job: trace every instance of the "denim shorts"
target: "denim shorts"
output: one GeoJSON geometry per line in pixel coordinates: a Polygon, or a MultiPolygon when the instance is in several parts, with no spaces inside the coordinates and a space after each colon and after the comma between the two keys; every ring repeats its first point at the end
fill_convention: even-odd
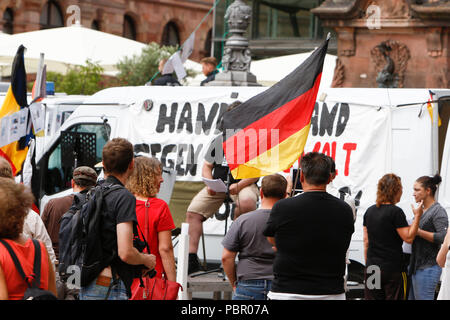
{"type": "MultiPolygon", "coordinates": [[[[104,286],[96,284],[97,279],[96,279],[87,286],[80,289],[79,296],[80,300],[106,300],[106,298],[109,287],[104,286]]],[[[125,285],[124,285],[123,281],[119,279],[116,284],[112,286],[109,296],[107,300],[128,300],[128,297],[125,285]]]]}
{"type": "Polygon", "coordinates": [[[253,280],[242,280],[237,282],[236,289],[233,295],[232,300],[267,300],[267,293],[271,290],[272,282],[271,280],[264,280],[257,279],[253,280]]]}

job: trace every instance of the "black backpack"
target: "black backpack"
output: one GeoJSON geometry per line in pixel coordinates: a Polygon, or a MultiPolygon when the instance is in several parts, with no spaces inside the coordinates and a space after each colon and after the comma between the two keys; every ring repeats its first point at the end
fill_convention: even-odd
{"type": "Polygon", "coordinates": [[[26,290],[24,295],[23,300],[57,300],[56,296],[51,292],[40,288],[41,272],[41,249],[40,244],[38,240],[32,239],[34,245],[35,251],[34,263],[33,268],[33,274],[29,276],[26,276],[22,267],[16,255],[10,245],[5,241],[0,239],[0,243],[4,245],[8,251],[15,265],[17,270],[28,286],[26,290]],[[30,278],[32,280],[30,283],[30,278]]]}
{"type": "Polygon", "coordinates": [[[111,257],[104,257],[103,253],[101,235],[101,223],[103,214],[102,210],[104,197],[109,193],[124,187],[116,184],[108,184],[104,183],[91,188],[86,194],[85,201],[73,205],[71,209],[61,218],[59,237],[62,250],[60,250],[60,270],[63,274],[63,278],[68,275],[66,273],[68,267],[72,265],[78,266],[81,271],[81,279],[80,283],[82,287],[86,286],[96,278],[105,267],[105,263],[113,258],[111,257]]]}
{"type": "Polygon", "coordinates": [[[80,211],[83,205],[86,201],[86,197],[89,190],[85,192],[75,193],[73,203],[69,210],[60,218],[59,243],[59,259],[58,270],[61,280],[66,281],[69,275],[67,270],[69,266],[74,265],[81,267],[82,261],[80,260],[81,256],[80,252],[81,250],[81,245],[79,237],[76,235],[81,234],[81,229],[77,231],[77,228],[81,228],[80,211]]]}

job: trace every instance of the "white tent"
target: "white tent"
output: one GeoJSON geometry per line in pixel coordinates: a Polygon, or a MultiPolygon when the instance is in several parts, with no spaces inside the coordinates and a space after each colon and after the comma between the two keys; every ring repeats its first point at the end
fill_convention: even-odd
{"type": "MultiPolygon", "coordinates": [[[[118,36],[83,27],[76,24],[72,26],[41,30],[22,33],[0,37],[0,67],[3,66],[2,73],[3,76],[10,75],[12,62],[18,48],[22,43],[27,49],[24,55],[27,73],[35,73],[37,70],[40,53],[44,53],[44,58],[47,65],[47,71],[53,71],[63,73],[67,71],[68,67],[76,65],[85,65],[87,59],[100,65],[104,68],[105,74],[114,75],[118,72],[114,65],[119,62],[124,56],[132,57],[141,53],[146,44],[118,36]]],[[[189,60],[185,64],[186,68],[201,70],[201,65],[189,60]]]]}
{"type": "MultiPolygon", "coordinates": [[[[311,55],[312,52],[304,53],[288,55],[264,59],[251,62],[250,72],[256,76],[258,84],[259,83],[266,86],[270,86],[281,80],[307,59],[311,55]]],[[[320,92],[325,88],[330,88],[332,82],[337,56],[327,54],[325,58],[319,92],[320,92]]]]}
{"type": "MultiPolygon", "coordinates": [[[[255,75],[258,83],[264,86],[271,86],[281,80],[301,64],[310,56],[312,52],[295,54],[269,58],[260,60],[252,61],[250,67],[250,72],[255,75]]],[[[330,88],[332,82],[337,56],[327,54],[325,58],[319,92],[326,88],[330,88]]],[[[191,80],[190,85],[200,85],[200,82],[206,78],[201,72],[201,67],[199,70],[199,74],[191,80]]]]}
{"type": "Polygon", "coordinates": [[[87,59],[98,63],[107,71],[113,71],[115,65],[122,57],[140,53],[145,44],[125,38],[110,34],[86,28],[79,25],[72,25],[74,26],[41,30],[15,34],[1,40],[0,53],[0,62],[12,63],[13,59],[18,47],[22,44],[26,47],[25,57],[27,72],[35,73],[37,66],[37,62],[39,61],[40,53],[44,53],[47,66],[47,70],[65,73],[68,67],[72,65],[85,65],[87,59]]]}

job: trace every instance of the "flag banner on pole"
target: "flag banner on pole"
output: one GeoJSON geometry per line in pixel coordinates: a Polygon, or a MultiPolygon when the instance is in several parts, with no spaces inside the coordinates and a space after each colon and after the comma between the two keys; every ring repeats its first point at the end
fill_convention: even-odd
{"type": "Polygon", "coordinates": [[[184,43],[182,49],[181,60],[183,63],[186,62],[189,57],[193,51],[194,50],[195,38],[195,33],[194,31],[184,43]]]}
{"type": "Polygon", "coordinates": [[[165,64],[162,73],[163,75],[168,74],[175,72],[179,81],[182,79],[186,76],[186,72],[184,68],[183,63],[181,59],[180,51],[177,51],[169,57],[169,58],[165,64]]]}
{"type": "MultiPolygon", "coordinates": [[[[24,52],[25,48],[22,44],[18,49],[12,65],[11,84],[8,90],[1,108],[0,109],[0,119],[7,117],[27,106],[27,99],[26,76],[24,61],[24,52]]],[[[28,152],[28,147],[20,148],[18,140],[0,148],[0,156],[4,157],[11,165],[15,176],[20,170],[28,152]]]]}
{"type": "Polygon", "coordinates": [[[301,155],[308,136],[311,118],[313,112],[320,83],[323,65],[327,50],[329,38],[310,55],[311,56],[286,77],[268,89],[224,114],[224,138],[223,147],[228,165],[234,178],[238,179],[259,177],[282,171],[290,167],[301,155]]]}

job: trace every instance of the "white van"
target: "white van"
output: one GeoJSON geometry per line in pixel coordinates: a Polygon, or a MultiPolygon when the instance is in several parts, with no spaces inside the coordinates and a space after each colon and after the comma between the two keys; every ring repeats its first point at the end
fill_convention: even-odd
{"type": "MultiPolygon", "coordinates": [[[[42,152],[36,157],[36,169],[33,175],[33,192],[41,202],[41,210],[49,197],[59,196],[70,191],[71,172],[76,165],[93,165],[101,161],[101,152],[105,142],[114,137],[125,137],[134,144],[135,151],[157,157],[165,167],[176,173],[176,181],[168,203],[177,226],[184,222],[187,205],[202,186],[201,171],[203,156],[208,144],[216,136],[215,128],[228,104],[236,100],[244,101],[266,89],[265,87],[167,87],[145,86],[141,87],[122,87],[105,89],[85,99],[78,105],[72,107],[75,111],[46,142],[42,152]]],[[[439,202],[450,212],[450,169],[449,165],[450,141],[447,131],[450,109],[450,90],[438,89],[434,90],[422,89],[335,88],[323,90],[318,99],[311,121],[311,129],[304,152],[319,151],[335,158],[338,173],[336,178],[329,187],[329,192],[339,196],[338,189],[347,186],[352,195],[360,194],[355,231],[350,248],[351,272],[362,274],[364,262],[362,240],[362,217],[366,209],[375,202],[377,180],[385,173],[393,172],[401,177],[404,190],[400,205],[407,215],[412,215],[410,205],[413,201],[412,188],[414,180],[423,175],[431,175],[439,171],[443,179],[439,192],[439,202]],[[438,108],[442,125],[438,126],[438,108]]],[[[205,254],[201,248],[198,255],[212,261],[220,261],[222,251],[221,240],[231,222],[210,219],[204,223],[205,243],[205,254]]]]}

